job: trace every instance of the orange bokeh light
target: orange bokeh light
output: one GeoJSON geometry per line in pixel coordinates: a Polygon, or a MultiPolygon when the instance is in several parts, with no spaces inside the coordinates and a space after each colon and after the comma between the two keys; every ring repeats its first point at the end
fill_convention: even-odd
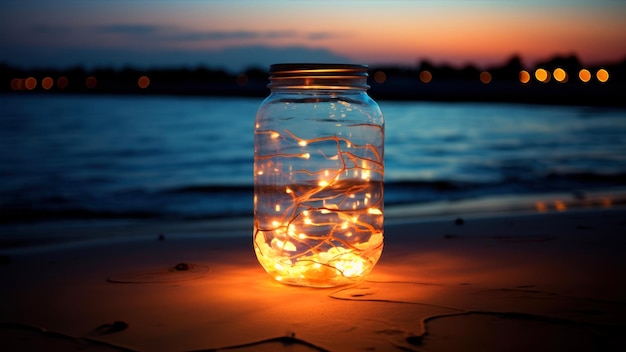
{"type": "Polygon", "coordinates": [[[559,82],[563,83],[567,82],[568,78],[568,76],[565,70],[561,68],[556,68],[553,72],[553,77],[559,82]]]}
{"type": "Polygon", "coordinates": [[[424,83],[428,83],[431,82],[432,78],[432,74],[429,71],[425,70],[423,71],[421,71],[419,75],[420,81],[424,83]]]}
{"type": "Polygon", "coordinates": [[[546,212],[548,208],[546,204],[544,202],[540,201],[537,201],[535,205],[537,211],[540,212],[546,212]]]}
{"type": "Polygon", "coordinates": [[[11,81],[10,86],[11,84],[11,89],[15,91],[19,91],[25,89],[24,86],[24,79],[20,78],[13,78],[11,81]]]}
{"type": "Polygon", "coordinates": [[[549,82],[550,80],[550,73],[546,70],[542,68],[540,68],[535,71],[535,78],[539,81],[545,83],[549,82]]]}
{"type": "Polygon", "coordinates": [[[585,83],[590,81],[591,79],[591,74],[589,70],[585,69],[581,69],[578,75],[580,80],[585,83]]]}
{"type": "Polygon", "coordinates": [[[42,79],[41,84],[43,89],[48,90],[52,88],[54,83],[53,79],[50,77],[46,77],[42,79]]]}
{"type": "Polygon", "coordinates": [[[374,79],[377,83],[381,84],[385,82],[387,77],[386,78],[386,74],[382,71],[376,71],[374,75],[374,79]]]}
{"type": "Polygon", "coordinates": [[[567,206],[566,205],[563,201],[559,200],[555,200],[554,205],[555,209],[560,212],[566,211],[567,210],[567,206]]]}
{"type": "Polygon", "coordinates": [[[480,73],[480,81],[485,84],[486,84],[490,83],[492,79],[492,75],[488,72],[486,71],[484,71],[480,73]]]}
{"type": "Polygon", "coordinates": [[[69,82],[67,78],[68,77],[62,76],[57,79],[57,87],[60,89],[66,89],[69,84],[69,82]]]}
{"type": "Polygon", "coordinates": [[[525,83],[524,84],[529,82],[531,77],[530,76],[529,72],[523,70],[519,72],[519,79],[521,83],[525,83]]]}
{"type": "Polygon", "coordinates": [[[150,84],[150,78],[144,75],[145,76],[141,76],[138,80],[138,84],[139,88],[143,89],[147,88],[150,84]]]}
{"type": "Polygon", "coordinates": [[[607,70],[603,69],[599,69],[596,74],[596,78],[599,79],[597,80],[603,83],[608,81],[609,77],[609,74],[607,70]]]}
{"type": "Polygon", "coordinates": [[[35,89],[37,85],[37,81],[36,78],[32,77],[28,77],[24,82],[25,87],[27,90],[31,90],[35,89]]]}
{"type": "Polygon", "coordinates": [[[88,89],[92,89],[96,87],[97,83],[97,81],[96,77],[92,76],[88,76],[85,81],[85,85],[88,89]]]}

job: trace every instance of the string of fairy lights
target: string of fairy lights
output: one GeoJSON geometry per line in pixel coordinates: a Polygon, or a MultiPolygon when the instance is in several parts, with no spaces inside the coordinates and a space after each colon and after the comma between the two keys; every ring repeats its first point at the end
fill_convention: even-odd
{"type": "MultiPolygon", "coordinates": [[[[255,214],[254,247],[262,266],[277,280],[289,283],[304,282],[310,285],[335,285],[342,282],[356,281],[373,268],[382,250],[383,238],[383,209],[382,184],[384,169],[382,157],[372,144],[356,145],[346,138],[334,136],[316,138],[308,140],[300,138],[287,130],[283,131],[267,130],[256,133],[269,135],[271,140],[290,140],[305,150],[301,153],[285,154],[270,154],[257,157],[255,171],[257,177],[286,178],[301,175],[313,181],[306,184],[290,184],[279,186],[255,188],[255,205],[263,192],[276,193],[271,195],[263,194],[263,199],[274,199],[275,203],[268,205],[266,212],[271,214],[255,214]],[[311,148],[317,148],[314,152],[327,160],[337,161],[338,168],[312,171],[306,169],[292,170],[283,176],[279,159],[288,158],[311,159],[311,148]],[[324,155],[315,145],[332,144],[336,146],[336,155],[324,155]]],[[[372,125],[367,127],[376,128],[383,134],[382,126],[372,125]]]]}

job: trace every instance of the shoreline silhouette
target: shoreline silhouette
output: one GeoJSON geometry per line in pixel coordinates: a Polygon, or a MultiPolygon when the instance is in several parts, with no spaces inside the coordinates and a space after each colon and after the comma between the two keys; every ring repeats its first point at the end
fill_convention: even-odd
{"type": "MultiPolygon", "coordinates": [[[[626,106],[622,94],[626,89],[626,59],[621,62],[584,66],[575,55],[554,57],[531,67],[523,67],[520,56],[513,56],[501,65],[482,69],[470,64],[458,69],[447,64],[435,65],[425,59],[413,66],[370,66],[369,71],[369,93],[373,98],[386,100],[503,102],[564,105],[626,106]]],[[[265,97],[269,92],[267,85],[269,73],[266,69],[251,67],[238,73],[201,66],[161,68],[143,70],[129,66],[121,69],[108,68],[96,68],[89,70],[79,66],[67,69],[27,69],[0,63],[0,93],[42,93],[131,94],[265,97]]]]}

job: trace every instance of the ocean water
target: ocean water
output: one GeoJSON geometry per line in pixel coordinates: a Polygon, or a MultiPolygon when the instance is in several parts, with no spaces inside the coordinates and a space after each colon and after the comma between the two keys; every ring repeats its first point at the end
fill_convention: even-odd
{"type": "MultiPolygon", "coordinates": [[[[7,94],[0,97],[0,223],[9,224],[82,219],[210,219],[252,215],[253,122],[256,110],[262,99],[203,97],[7,94]]],[[[626,110],[622,108],[524,105],[493,103],[447,103],[378,101],[386,119],[385,164],[385,208],[410,203],[424,204],[445,200],[471,199],[495,195],[518,195],[553,192],[575,192],[626,187],[626,110]]]]}

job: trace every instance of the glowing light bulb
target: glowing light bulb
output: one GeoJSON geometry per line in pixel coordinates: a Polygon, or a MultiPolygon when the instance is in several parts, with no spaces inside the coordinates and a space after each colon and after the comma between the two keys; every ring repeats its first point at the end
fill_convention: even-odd
{"type": "Polygon", "coordinates": [[[369,180],[370,178],[370,170],[362,170],[361,173],[361,179],[365,180],[369,180]]]}
{"type": "Polygon", "coordinates": [[[272,248],[273,248],[280,251],[285,251],[292,252],[297,250],[295,245],[289,241],[283,241],[276,238],[275,237],[272,241],[272,248]]]}
{"type": "Polygon", "coordinates": [[[375,215],[381,215],[383,214],[381,210],[376,208],[368,208],[368,214],[375,215]]]}

